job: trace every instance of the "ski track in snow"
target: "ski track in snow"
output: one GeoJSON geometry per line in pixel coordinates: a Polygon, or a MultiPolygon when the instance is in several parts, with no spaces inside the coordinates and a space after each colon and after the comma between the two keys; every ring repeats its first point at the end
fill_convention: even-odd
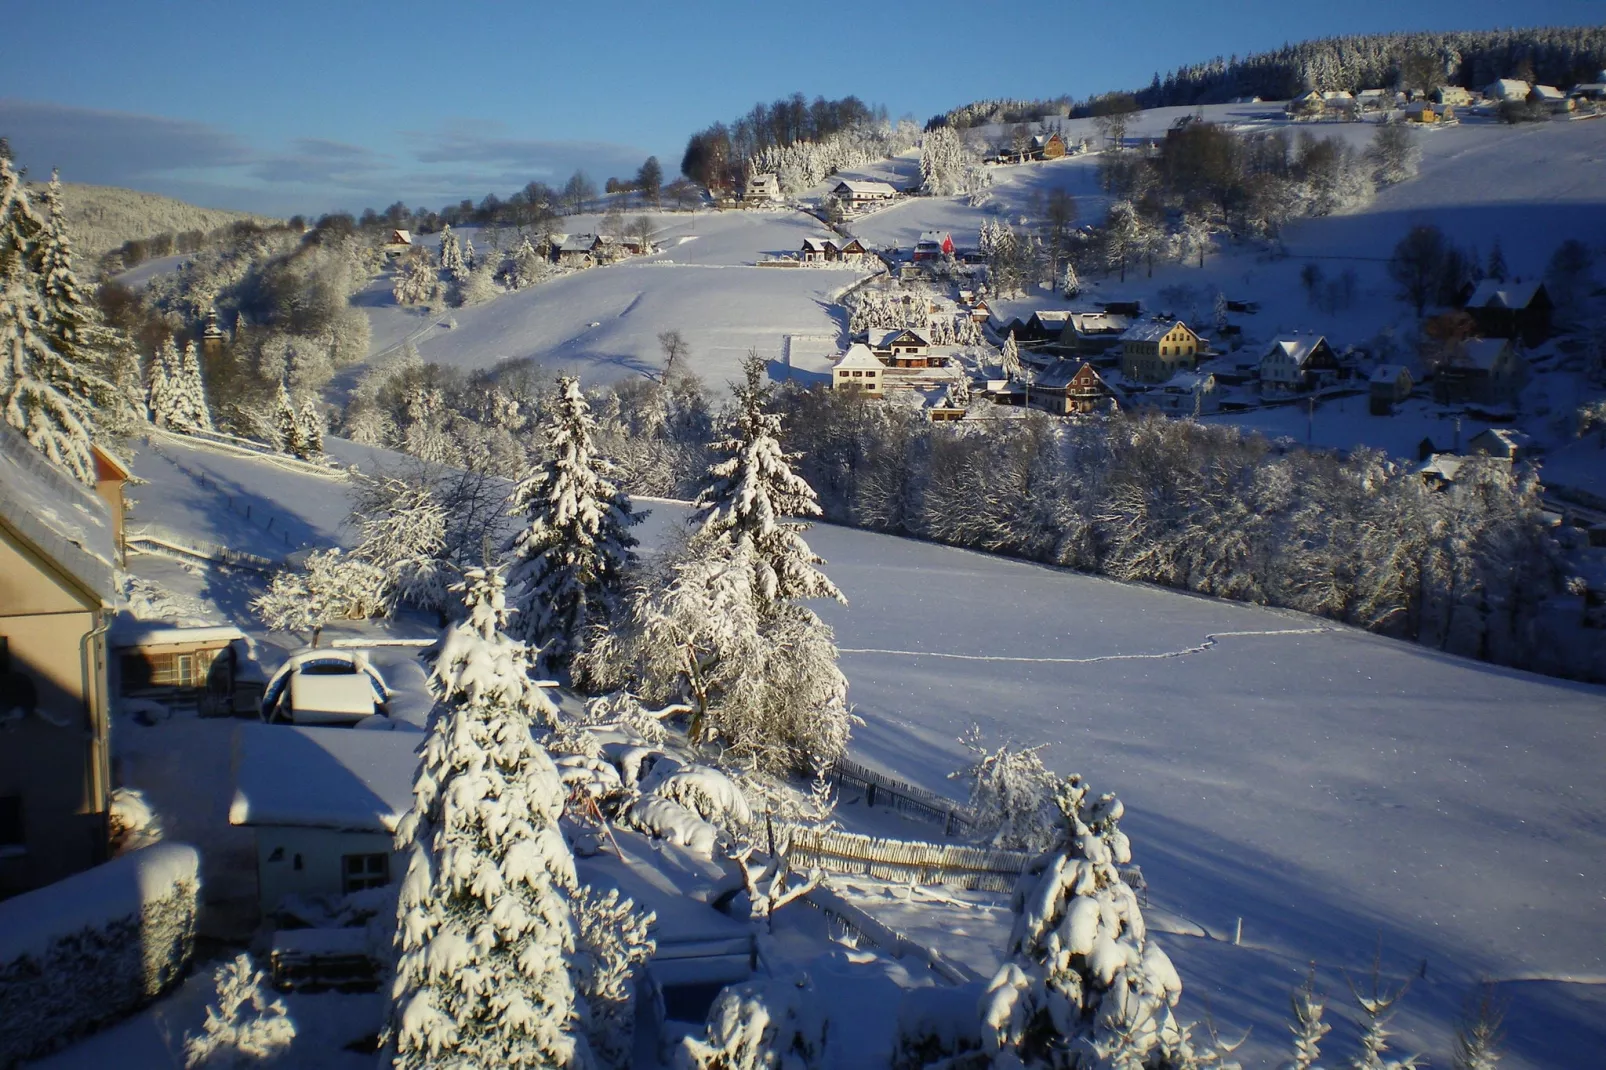
{"type": "Polygon", "coordinates": [[[1231,631],[1208,633],[1201,644],[1177,650],[1154,653],[1130,654],[1115,654],[1076,658],[982,655],[872,648],[839,648],[839,653],[924,657],[983,662],[1006,662],[1048,664],[1086,664],[1130,660],[1166,660],[1202,653],[1214,647],[1221,638],[1242,637],[1304,635],[1323,634],[1334,630],[1328,626],[1293,629],[1231,631]]]}

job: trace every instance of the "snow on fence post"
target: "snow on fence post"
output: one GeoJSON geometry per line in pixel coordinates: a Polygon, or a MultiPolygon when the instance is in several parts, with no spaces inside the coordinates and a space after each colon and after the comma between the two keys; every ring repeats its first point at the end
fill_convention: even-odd
{"type": "Polygon", "coordinates": [[[199,854],[193,846],[166,841],[152,845],[66,879],[0,903],[0,1047],[0,1066],[9,1066],[54,1049],[122,1017],[163,993],[184,975],[193,957],[199,889],[199,854]]]}

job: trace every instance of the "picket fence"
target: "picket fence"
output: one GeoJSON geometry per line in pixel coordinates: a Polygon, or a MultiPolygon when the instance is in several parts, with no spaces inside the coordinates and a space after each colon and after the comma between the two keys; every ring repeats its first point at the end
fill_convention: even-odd
{"type": "Polygon", "coordinates": [[[835,761],[828,773],[840,793],[844,786],[863,790],[865,806],[869,807],[884,806],[920,820],[927,821],[943,826],[945,836],[964,836],[973,830],[975,822],[969,810],[958,803],[935,793],[889,776],[844,758],[835,761]]]}
{"type": "Polygon", "coordinates": [[[1013,891],[1019,876],[1036,856],[1029,853],[973,846],[880,838],[839,831],[827,831],[796,826],[786,829],[789,862],[797,870],[817,868],[828,873],[868,876],[897,882],[1002,892],[1013,891]]]}

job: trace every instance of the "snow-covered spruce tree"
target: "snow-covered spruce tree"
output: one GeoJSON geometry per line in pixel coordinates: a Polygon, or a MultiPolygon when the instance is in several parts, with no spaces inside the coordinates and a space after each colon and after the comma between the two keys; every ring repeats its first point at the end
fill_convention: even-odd
{"type": "Polygon", "coordinates": [[[544,458],[515,487],[510,498],[511,514],[525,516],[526,524],[503,548],[510,561],[508,580],[517,617],[513,621],[514,635],[540,650],[543,664],[564,667],[583,649],[588,630],[605,625],[616,616],[622,580],[631,563],[636,541],[628,530],[641,519],[613,480],[613,463],[595,453],[596,424],[576,377],[561,377],[557,398],[543,428],[544,458]]]}
{"type": "Polygon", "coordinates": [[[754,353],[743,361],[744,381],[733,384],[734,401],[726,436],[714,444],[714,452],[726,456],[709,467],[709,482],[694,503],[696,521],[700,526],[692,545],[715,540],[746,541],[753,549],[755,572],[754,592],[765,612],[791,600],[824,597],[847,603],[841,593],[816,565],[823,563],[801,536],[809,525],[785,518],[820,516],[821,511],[815,491],[790,466],[796,458],[784,452],[780,444],[781,417],[769,409],[772,388],[765,384],[764,362],[754,353]]]}
{"type": "Polygon", "coordinates": [[[419,253],[403,257],[396,269],[393,285],[393,297],[398,305],[416,305],[429,303],[435,295],[439,282],[438,270],[428,257],[419,253]]]}
{"type": "Polygon", "coordinates": [[[398,824],[395,845],[410,856],[398,899],[397,964],[392,989],[386,1052],[397,1068],[460,1067],[557,1068],[590,1062],[575,1033],[587,1016],[569,973],[576,929],[563,891],[576,885],[572,858],[557,825],[566,795],[557,770],[531,731],[555,724],[556,709],[530,676],[530,651],[505,633],[508,616],[500,570],[469,569],[461,582],[466,618],[446,631],[434,652],[431,688],[436,697],[414,782],[414,805],[398,824]]]}
{"type": "Polygon", "coordinates": [[[50,371],[57,389],[80,400],[97,413],[118,401],[104,373],[105,348],[112,343],[114,333],[106,328],[78,278],[58,174],[53,172],[42,197],[46,225],[39,239],[36,259],[47,343],[59,358],[50,371]]]}
{"type": "Polygon", "coordinates": [[[970,782],[969,804],[976,817],[977,830],[989,836],[995,846],[1015,850],[1042,851],[1053,847],[1061,836],[1064,822],[1056,801],[1057,778],[1042,765],[1036,748],[1014,749],[1006,743],[993,750],[986,745],[978,726],[972,724],[960,741],[972,754],[973,764],[949,777],[970,782]]]}
{"type": "Polygon", "coordinates": [[[1303,985],[1292,992],[1290,999],[1293,1022],[1289,1029],[1294,1037],[1292,1059],[1287,1065],[1287,1070],[1319,1070],[1320,1044],[1332,1027],[1323,1021],[1325,1002],[1314,990],[1314,969],[1303,985]]]}
{"type": "Polygon", "coordinates": [[[1062,781],[1055,798],[1064,820],[1062,843],[1021,879],[1014,896],[1016,921],[1006,949],[1011,958],[995,975],[981,1004],[984,1047],[994,1067],[1037,1067],[1072,1070],[1112,1067],[1162,1067],[1174,1064],[1168,1053],[1185,1042],[1171,1012],[1180,997],[1181,981],[1166,954],[1148,938],[1136,894],[1122,879],[1117,866],[1130,861],[1130,845],[1117,826],[1124,808],[1112,794],[1091,799],[1079,776],[1062,781]]]}
{"type": "Polygon", "coordinates": [[[275,401],[273,423],[278,433],[280,450],[300,457],[306,450],[302,424],[285,382],[281,379],[275,401]]]}
{"type": "Polygon", "coordinates": [[[323,627],[331,620],[364,618],[382,615],[388,610],[387,589],[389,579],[383,570],[365,561],[343,555],[339,547],[309,554],[302,569],[287,568],[275,574],[266,592],[251,601],[251,609],[270,630],[307,634],[312,646],[317,646],[323,627]]]}
{"type": "Polygon", "coordinates": [[[459,240],[448,223],[443,228],[441,233],[439,255],[439,268],[451,276],[454,281],[461,282],[466,276],[467,270],[459,240]]]}
{"type": "Polygon", "coordinates": [[[710,1009],[704,1038],[686,1037],[675,1054],[675,1070],[821,1070],[826,1066],[828,1023],[822,1011],[823,1002],[807,972],[726,987],[710,1009]]]}
{"type": "Polygon", "coordinates": [[[574,984],[585,1006],[584,1028],[597,1070],[622,1070],[629,1066],[634,1044],[636,1010],[634,981],[641,965],[652,956],[657,944],[647,933],[656,915],[639,911],[631,899],[621,898],[616,888],[604,893],[583,886],[569,901],[578,936],[574,984]]]}
{"type": "Polygon", "coordinates": [[[447,576],[449,567],[444,559],[447,524],[446,509],[428,483],[388,477],[365,486],[351,518],[360,535],[353,556],[380,568],[388,578],[387,595],[392,610],[397,603],[444,613],[448,605],[447,576]]]}
{"type": "Polygon", "coordinates": [[[215,971],[216,1000],[206,1008],[205,1022],[200,1033],[186,1035],[183,1046],[186,1070],[241,1070],[270,1064],[285,1054],[296,1035],[296,1029],[281,1000],[270,1000],[263,987],[264,974],[255,968],[250,956],[242,954],[215,971]]]}
{"type": "Polygon", "coordinates": [[[177,375],[169,377],[169,387],[173,400],[173,407],[168,416],[168,425],[185,431],[212,430],[213,425],[206,397],[196,344],[191,341],[186,344],[179,362],[177,375]]]}
{"type": "Polygon", "coordinates": [[[152,422],[159,427],[168,426],[169,416],[175,405],[173,380],[178,371],[177,365],[178,355],[172,339],[164,341],[150,361],[149,373],[148,406],[152,422]]]}
{"type": "Polygon", "coordinates": [[[1015,336],[1013,329],[1006,339],[1000,353],[1000,359],[1001,367],[1006,379],[1013,380],[1021,376],[1023,369],[1015,336]]]}
{"type": "Polygon", "coordinates": [[[296,454],[303,460],[315,460],[323,455],[324,422],[322,413],[313,398],[309,397],[304,400],[296,418],[301,448],[296,454]]]}
{"type": "Polygon", "coordinates": [[[95,477],[90,445],[94,433],[93,402],[97,389],[110,389],[77,362],[76,354],[59,352],[52,344],[54,329],[59,327],[46,294],[41,251],[50,249],[45,239],[47,224],[33,211],[20,178],[8,161],[0,158],[0,400],[5,420],[54,463],[87,484],[95,477]]]}

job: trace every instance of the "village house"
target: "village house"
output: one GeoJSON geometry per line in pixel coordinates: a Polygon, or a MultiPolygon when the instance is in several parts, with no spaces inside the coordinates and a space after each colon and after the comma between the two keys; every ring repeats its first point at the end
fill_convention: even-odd
{"type": "Polygon", "coordinates": [[[1528,97],[1529,102],[1543,106],[1554,114],[1566,114],[1576,107],[1575,99],[1553,86],[1535,84],[1528,97]]]}
{"type": "Polygon", "coordinates": [[[405,229],[393,229],[386,243],[382,247],[382,251],[389,257],[396,257],[411,250],[414,246],[410,231],[405,229]]]}
{"type": "Polygon", "coordinates": [[[190,707],[203,716],[231,716],[237,713],[257,713],[262,685],[251,663],[246,636],[231,626],[176,626],[120,618],[109,632],[113,656],[110,667],[112,693],[122,698],[140,698],[158,701],[169,707],[190,707]]]}
{"type": "Polygon", "coordinates": [[[553,261],[561,266],[582,268],[592,266],[594,262],[593,250],[598,246],[598,237],[593,234],[563,234],[553,235],[551,241],[551,253],[553,261]]]}
{"type": "Polygon", "coordinates": [[[1355,97],[1356,105],[1361,112],[1379,112],[1387,110],[1393,105],[1395,98],[1394,91],[1380,88],[1362,89],[1355,97]]]}
{"type": "Polygon", "coordinates": [[[1262,357],[1259,368],[1262,394],[1282,394],[1307,391],[1329,383],[1338,377],[1339,367],[1336,355],[1323,336],[1297,336],[1276,340],[1262,357]]]}
{"type": "Polygon", "coordinates": [[[1061,332],[1058,343],[1062,349],[1068,349],[1083,355],[1092,356],[1101,355],[1118,343],[1120,338],[1132,325],[1132,317],[1105,311],[1090,312],[1074,312],[1069,315],[1061,332]]]}
{"type": "Polygon", "coordinates": [[[835,249],[835,259],[846,264],[862,264],[873,256],[858,238],[847,238],[828,241],[828,245],[835,249]]]}
{"type": "Polygon", "coordinates": [[[1061,362],[1058,367],[1041,373],[1036,376],[1023,396],[1030,405],[1057,415],[1082,415],[1111,412],[1119,407],[1117,393],[1090,364],[1084,361],[1068,374],[1070,362],[1061,362]]]}
{"type": "Polygon", "coordinates": [[[1396,364],[1383,364],[1374,369],[1368,379],[1369,401],[1369,410],[1372,415],[1392,415],[1395,405],[1407,399],[1414,385],[1410,372],[1405,366],[1396,364]]]}
{"type": "Polygon", "coordinates": [[[1469,452],[1503,458],[1514,462],[1529,459],[1533,446],[1531,437],[1520,430],[1502,427],[1491,427],[1472,437],[1468,444],[1469,452]]]}
{"type": "Polygon", "coordinates": [[[870,343],[875,355],[890,363],[891,367],[927,367],[930,362],[931,343],[925,336],[910,328],[892,328],[871,332],[870,343]]]}
{"type": "Polygon", "coordinates": [[[1405,121],[1426,125],[1447,125],[1459,123],[1453,107],[1425,101],[1415,101],[1405,107],[1405,121]]]}
{"type": "Polygon", "coordinates": [[[109,757],[109,705],[106,632],[116,588],[114,569],[119,555],[111,510],[96,493],[56,468],[17,432],[0,420],[0,720],[5,742],[0,748],[0,899],[49,884],[105,861],[108,853],[109,757]]]}
{"type": "Polygon", "coordinates": [[[1352,93],[1342,90],[1323,92],[1322,97],[1323,114],[1341,118],[1354,118],[1358,113],[1359,109],[1357,99],[1352,93]]]}
{"type": "Polygon", "coordinates": [[[1432,95],[1435,102],[1448,107],[1464,107],[1469,106],[1474,102],[1473,94],[1467,89],[1457,86],[1442,86],[1433,91],[1432,95]]]}
{"type": "Polygon", "coordinates": [[[783,196],[778,176],[772,173],[763,173],[749,176],[744,187],[742,197],[743,202],[751,206],[759,206],[782,203],[783,196]]]}
{"type": "Polygon", "coordinates": [[[1520,338],[1530,347],[1541,344],[1551,334],[1551,318],[1554,307],[1543,282],[1502,282],[1486,278],[1474,286],[1470,284],[1463,291],[1464,296],[1463,307],[1474,322],[1479,334],[1485,337],[1520,338]]]}
{"type": "Polygon", "coordinates": [[[1446,404],[1469,403],[1491,405],[1504,405],[1513,401],[1525,381],[1527,365],[1509,338],[1476,338],[1464,342],[1456,353],[1437,369],[1434,379],[1436,400],[1446,404]]]}
{"type": "Polygon", "coordinates": [[[1492,101],[1499,102],[1521,102],[1527,100],[1532,90],[1532,86],[1528,82],[1517,79],[1500,79],[1487,86],[1484,90],[1484,95],[1492,101]]]}
{"type": "Polygon", "coordinates": [[[1214,374],[1204,371],[1193,370],[1189,371],[1179,371],[1163,384],[1138,396],[1137,403],[1175,414],[1199,414],[1216,411],[1217,405],[1216,395],[1217,385],[1214,374]]]}
{"type": "Polygon", "coordinates": [[[871,396],[883,396],[883,374],[886,365],[864,343],[856,343],[833,365],[831,373],[831,388],[836,389],[847,389],[860,391],[871,396]]]}
{"type": "Polygon", "coordinates": [[[1322,94],[1314,90],[1310,90],[1291,99],[1285,106],[1285,112],[1291,117],[1298,119],[1308,119],[1320,117],[1324,113],[1325,107],[1322,94]]]}
{"type": "Polygon", "coordinates": [[[807,263],[822,263],[832,260],[835,247],[832,241],[826,238],[805,237],[799,254],[802,262],[807,263]]]}
{"type": "Polygon", "coordinates": [[[1591,83],[1581,83],[1575,86],[1569,91],[1569,95],[1577,101],[1606,102],[1606,82],[1595,82],[1591,83]]]}
{"type": "Polygon", "coordinates": [[[932,261],[953,255],[955,247],[951,235],[945,232],[932,230],[921,234],[914,248],[912,258],[916,262],[932,261]]]}
{"type": "Polygon", "coordinates": [[[897,192],[892,186],[884,182],[868,180],[842,180],[832,189],[832,195],[849,206],[860,207],[869,204],[891,200],[896,196],[897,192]]]}
{"type": "Polygon", "coordinates": [[[1031,141],[1031,153],[1033,158],[1037,160],[1054,160],[1064,157],[1067,153],[1067,147],[1063,137],[1056,132],[1034,136],[1031,141]]]}
{"type": "Polygon", "coordinates": [[[1192,370],[1198,360],[1199,336],[1179,320],[1149,322],[1133,326],[1120,336],[1122,347],[1121,364],[1123,375],[1132,382],[1157,384],[1169,381],[1178,370],[1192,370]]]}

